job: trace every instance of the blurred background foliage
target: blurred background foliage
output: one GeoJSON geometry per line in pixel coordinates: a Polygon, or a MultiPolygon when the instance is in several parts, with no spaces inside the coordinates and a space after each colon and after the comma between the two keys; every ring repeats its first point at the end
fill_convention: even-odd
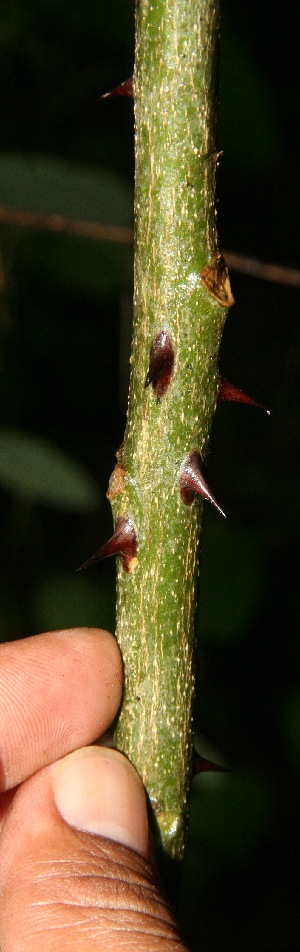
{"type": "MultiPolygon", "coordinates": [[[[2,0],[1,26],[0,225],[0,640],[25,636],[41,630],[78,625],[114,626],[114,565],[109,561],[77,576],[75,568],[109,536],[113,522],[104,493],[124,431],[130,350],[133,251],[129,236],[133,221],[133,111],[130,99],[96,101],[98,96],[132,74],[134,49],[134,5],[132,0],[71,0],[2,0]],[[73,231],[70,222],[96,222],[106,230],[99,239],[73,231]],[[39,228],[9,221],[10,210],[39,215],[39,228]],[[66,217],[69,227],[47,228],[43,216],[66,217]]],[[[298,579],[299,527],[299,383],[300,337],[297,288],[263,281],[232,271],[232,286],[236,303],[227,320],[220,357],[222,374],[273,410],[270,418],[262,411],[231,404],[221,404],[215,415],[208,468],[209,483],[228,516],[226,523],[208,506],[205,510],[199,616],[199,688],[196,709],[198,751],[235,768],[230,774],[200,774],[193,784],[191,827],[182,898],[182,914],[193,950],[292,952],[299,948],[298,902],[293,871],[299,836],[300,705],[298,579]]],[[[218,219],[221,248],[295,268],[299,210],[297,188],[298,155],[295,147],[299,6],[289,0],[283,12],[268,0],[263,4],[228,0],[222,6],[219,108],[219,148],[224,150],[218,173],[218,219]]]]}

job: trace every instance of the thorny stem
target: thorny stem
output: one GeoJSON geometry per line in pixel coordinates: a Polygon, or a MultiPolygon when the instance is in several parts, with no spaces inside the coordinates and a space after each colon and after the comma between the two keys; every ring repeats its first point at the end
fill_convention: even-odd
{"type": "Polygon", "coordinates": [[[154,811],[162,844],[170,856],[183,857],[192,746],[192,710],[194,690],[194,635],[195,591],[198,568],[197,550],[204,502],[198,498],[190,504],[185,503],[178,483],[182,464],[193,450],[196,459],[205,457],[218,389],[218,353],[227,307],[232,302],[227,274],[218,251],[214,205],[216,156],[215,147],[215,73],[218,32],[218,1],[210,0],[136,0],[136,52],[134,76],[136,171],[135,188],[135,267],[134,322],[128,414],[125,436],[108,492],[115,520],[128,515],[136,530],[137,551],[127,571],[118,565],[117,636],[123,654],[125,674],[124,698],[115,737],[117,746],[127,754],[141,774],[154,811]],[[153,383],[146,387],[152,342],[164,330],[174,350],[174,364],[166,390],[160,395],[153,383]]]}

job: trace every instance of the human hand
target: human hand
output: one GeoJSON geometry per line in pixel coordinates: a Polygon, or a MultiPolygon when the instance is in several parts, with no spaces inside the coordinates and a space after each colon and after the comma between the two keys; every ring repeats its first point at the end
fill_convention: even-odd
{"type": "Polygon", "coordinates": [[[143,786],[135,770],[120,753],[104,747],[88,746],[108,728],[117,712],[121,699],[123,675],[120,655],[116,640],[106,632],[93,629],[73,629],[65,632],[52,632],[0,646],[0,948],[8,952],[119,952],[123,949],[132,952],[177,952],[184,949],[171,913],[158,888],[148,854],[148,824],[143,786]]]}

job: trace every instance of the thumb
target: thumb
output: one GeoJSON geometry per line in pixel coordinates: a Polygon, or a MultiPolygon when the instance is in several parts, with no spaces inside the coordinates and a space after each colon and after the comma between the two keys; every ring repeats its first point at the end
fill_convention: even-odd
{"type": "Polygon", "coordinates": [[[153,871],[148,861],[148,829],[145,799],[142,783],[132,765],[117,751],[99,747],[88,747],[71,753],[60,761],[36,774],[19,787],[6,816],[0,836],[0,947],[11,952],[76,952],[84,952],[89,949],[99,952],[120,952],[129,948],[134,952],[171,952],[182,948],[171,913],[156,885],[153,871]]]}
{"type": "Polygon", "coordinates": [[[144,791],[140,778],[128,760],[116,751],[105,747],[86,747],[67,756],[54,767],[51,779],[56,806],[63,819],[72,827],[109,838],[135,850],[148,859],[148,824],[144,791]]]}

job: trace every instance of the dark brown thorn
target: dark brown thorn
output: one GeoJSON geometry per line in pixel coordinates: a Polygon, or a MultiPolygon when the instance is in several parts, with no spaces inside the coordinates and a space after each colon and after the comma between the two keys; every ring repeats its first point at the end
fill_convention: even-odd
{"type": "Polygon", "coordinates": [[[205,758],[200,755],[194,750],[193,752],[192,773],[193,777],[200,773],[215,772],[229,772],[229,768],[218,764],[205,758]]]}
{"type": "Polygon", "coordinates": [[[150,351],[149,367],[145,382],[145,388],[152,384],[153,390],[157,398],[160,399],[166,391],[169,385],[173,373],[174,363],[174,352],[172,342],[166,330],[164,328],[155,338],[152,343],[150,351]]]}
{"type": "Polygon", "coordinates": [[[118,519],[116,524],[115,531],[110,539],[99,549],[79,567],[78,571],[85,569],[94,563],[100,560],[114,555],[120,556],[122,566],[125,572],[131,572],[135,567],[137,563],[136,555],[137,551],[137,539],[135,529],[133,523],[128,514],[126,514],[118,519]]]}
{"type": "Polygon", "coordinates": [[[218,395],[218,402],[227,401],[237,402],[249,405],[251,405],[264,410],[269,416],[271,412],[266,406],[255,400],[236,387],[224,378],[222,376],[220,379],[218,395]]]}
{"type": "Polygon", "coordinates": [[[201,457],[198,449],[193,449],[185,458],[180,468],[179,477],[179,485],[181,497],[183,501],[186,505],[191,505],[194,499],[196,494],[200,494],[207,500],[226,518],[225,514],[216,501],[204,479],[201,472],[201,457]]]}
{"type": "Polygon", "coordinates": [[[134,97],[133,86],[133,75],[131,77],[119,85],[98,97],[98,101],[105,99],[113,98],[116,96],[122,96],[132,98],[134,97]]]}

